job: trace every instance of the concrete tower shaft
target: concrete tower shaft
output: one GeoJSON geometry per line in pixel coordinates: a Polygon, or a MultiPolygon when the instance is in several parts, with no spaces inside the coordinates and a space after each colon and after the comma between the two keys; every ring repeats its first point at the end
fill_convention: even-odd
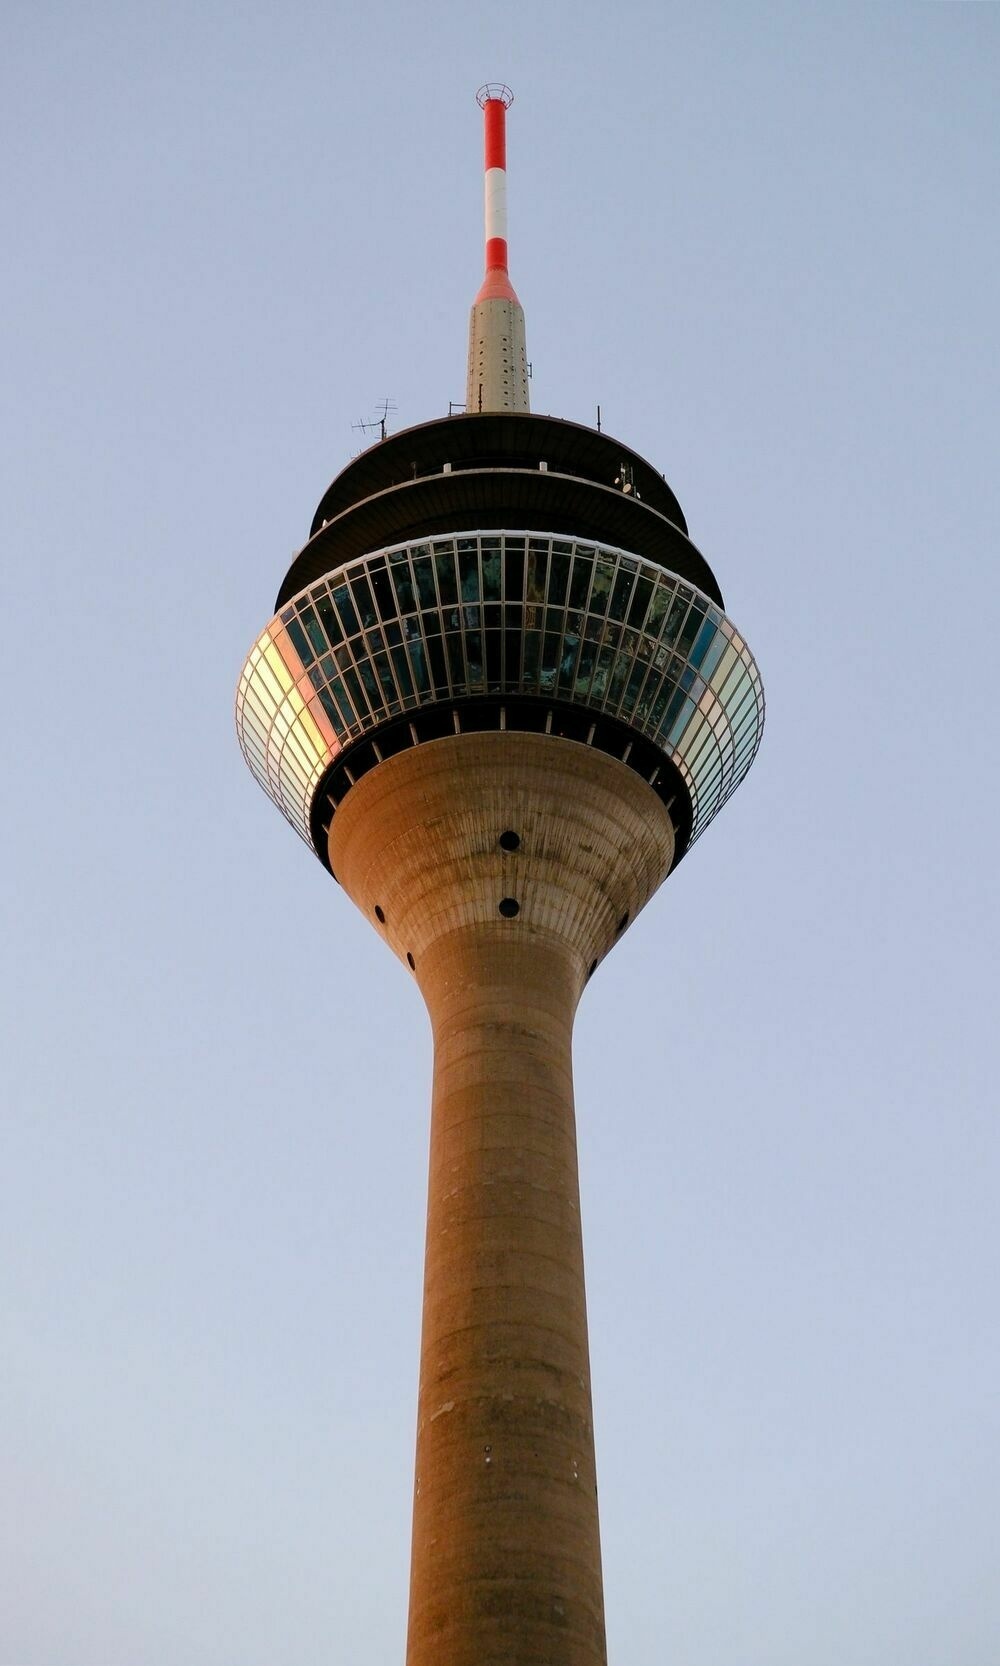
{"type": "Polygon", "coordinates": [[[387,760],[352,788],[330,829],[330,862],[346,891],[413,971],[428,1007],[434,1036],[434,1076],[407,1666],[480,1666],[493,1660],[528,1666],[604,1666],[606,1655],[571,1059],[573,1014],[591,968],[670,871],[674,829],[663,805],[625,764],[583,745],[546,735],[489,732],[441,739],[387,760]]]}
{"type": "Polygon", "coordinates": [[[524,313],[509,278],[506,193],[506,112],[514,98],[508,87],[490,84],[481,88],[478,97],[484,117],[485,277],[471,309],[468,357],[466,408],[471,413],[506,410],[525,411],[529,410],[528,379],[524,313]]]}

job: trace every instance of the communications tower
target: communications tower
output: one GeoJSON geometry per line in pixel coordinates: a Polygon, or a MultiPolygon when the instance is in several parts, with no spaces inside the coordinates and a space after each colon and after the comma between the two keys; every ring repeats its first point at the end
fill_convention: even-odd
{"type": "Polygon", "coordinates": [[[407,1666],[603,1666],[606,1656],[571,1064],[573,1015],[586,982],[743,778],[760,742],[764,703],[757,667],[661,473],[621,442],[588,426],[530,413],[524,315],[507,271],[505,128],[510,90],[490,84],[478,93],[485,120],[486,273],[471,312],[466,411],[388,436],[353,460],[329,486],[238,682],[236,721],[246,761],[266,792],[413,976],[429,1010],[435,1048],[407,1666]]]}

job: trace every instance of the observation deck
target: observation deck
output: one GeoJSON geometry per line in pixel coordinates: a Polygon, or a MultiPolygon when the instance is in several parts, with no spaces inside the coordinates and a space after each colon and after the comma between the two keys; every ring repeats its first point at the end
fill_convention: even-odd
{"type": "Polygon", "coordinates": [[[745,642],[710,594],[646,556],[563,532],[475,528],[444,536],[427,535],[342,561],[289,597],[252,647],[237,692],[237,725],[244,756],[259,782],[295,829],[327,865],[329,827],[338,805],[355,781],[389,755],[446,735],[495,729],[540,731],[575,740],[616,756],[645,779],[667,807],[675,829],[675,865],[743,779],[759,746],[765,708],[759,673],[745,642]]]}

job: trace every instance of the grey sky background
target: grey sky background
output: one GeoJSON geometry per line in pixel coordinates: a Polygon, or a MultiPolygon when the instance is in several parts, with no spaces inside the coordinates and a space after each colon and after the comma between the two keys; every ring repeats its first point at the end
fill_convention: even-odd
{"type": "Polygon", "coordinates": [[[403,1659],[426,1171],[430,1036],[414,986],[251,781],[231,731],[236,675],[326,485],[361,442],[350,426],[390,395],[402,426],[442,414],[463,394],[467,315],[481,268],[480,81],[508,79],[512,274],[527,314],[535,409],[604,425],[664,469],[762,667],[769,704],[764,746],[747,782],[592,982],[578,1018],[577,1087],[610,1655],[619,1666],[986,1666],[1000,1657],[996,971],[997,342],[1000,14],[996,5],[814,6],[525,4],[57,5],[10,0],[0,74],[4,207],[0,410],[7,619],[3,1111],[0,1193],[0,1666],[370,1666],[403,1659]]]}

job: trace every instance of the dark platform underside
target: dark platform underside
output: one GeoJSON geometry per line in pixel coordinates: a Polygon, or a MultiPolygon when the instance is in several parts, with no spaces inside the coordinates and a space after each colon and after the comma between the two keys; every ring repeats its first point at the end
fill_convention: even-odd
{"type": "Polygon", "coordinates": [[[364,736],[340,754],[321,779],[312,799],[310,835],[316,853],[329,870],[328,831],[337,807],[358,779],[390,756],[420,744],[458,734],[498,730],[543,733],[589,745],[619,759],[645,780],[667,808],[675,830],[674,868],[686,852],[692,829],[692,809],[688,790],[678,769],[654,743],[636,734],[627,724],[581,707],[560,702],[521,696],[486,697],[442,702],[419,709],[380,728],[374,736],[364,736]]]}

